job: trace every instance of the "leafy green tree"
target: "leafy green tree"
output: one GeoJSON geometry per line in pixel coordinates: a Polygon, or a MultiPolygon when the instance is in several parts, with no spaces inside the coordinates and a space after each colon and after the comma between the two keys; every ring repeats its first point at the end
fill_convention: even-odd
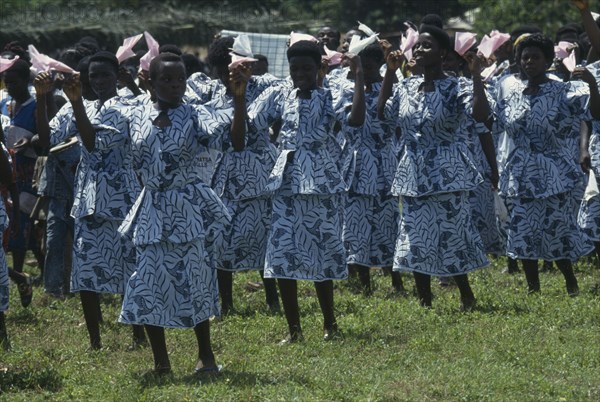
{"type": "MultiPolygon", "coordinates": [[[[537,26],[548,35],[552,37],[557,28],[567,23],[573,22],[580,23],[580,14],[569,0],[524,0],[520,1],[510,0],[460,0],[460,3],[470,9],[476,9],[473,13],[475,30],[481,33],[486,33],[496,29],[507,32],[523,24],[532,24],[537,26]]],[[[590,0],[591,9],[600,11],[600,0],[590,0]]]]}

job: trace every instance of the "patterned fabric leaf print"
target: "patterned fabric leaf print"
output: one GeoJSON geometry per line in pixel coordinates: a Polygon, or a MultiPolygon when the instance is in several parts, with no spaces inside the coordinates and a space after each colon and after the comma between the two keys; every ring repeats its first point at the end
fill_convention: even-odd
{"type": "Polygon", "coordinates": [[[429,275],[446,276],[460,275],[484,266],[488,264],[480,237],[472,224],[467,192],[443,194],[420,198],[403,197],[403,203],[402,216],[394,261],[394,270],[425,273],[429,275]]]}
{"type": "MultiPolygon", "coordinates": [[[[399,83],[392,98],[386,103],[385,120],[396,120],[396,126],[402,131],[402,139],[399,160],[391,192],[396,195],[404,195],[413,197],[472,189],[482,180],[473,157],[468,147],[468,131],[464,130],[465,120],[469,119],[472,99],[470,94],[471,88],[468,80],[451,77],[435,81],[435,91],[422,93],[419,89],[423,81],[423,77],[412,77],[399,83]]],[[[395,124],[386,124],[392,128],[395,124]]]]}
{"type": "Polygon", "coordinates": [[[221,221],[228,222],[230,218],[226,208],[215,193],[202,180],[197,155],[203,151],[206,145],[221,142],[216,138],[223,135],[226,125],[230,122],[227,118],[202,106],[183,105],[168,111],[172,125],[162,129],[151,124],[159,113],[152,108],[137,108],[132,117],[132,124],[134,165],[145,187],[144,191],[129,213],[121,229],[124,234],[133,230],[133,242],[137,245],[149,244],[168,240],[175,243],[186,243],[205,233],[209,221],[221,221]]]}
{"type": "Polygon", "coordinates": [[[542,198],[572,190],[580,184],[581,172],[576,160],[576,138],[581,119],[590,120],[588,105],[589,94],[584,84],[578,83],[551,81],[542,85],[536,95],[523,95],[524,83],[516,81],[497,103],[496,113],[500,130],[504,130],[514,144],[514,148],[508,156],[500,180],[500,192],[509,197],[542,198]]]}
{"type": "Polygon", "coordinates": [[[138,259],[139,268],[130,279],[119,321],[130,324],[147,324],[165,327],[192,327],[214,315],[219,315],[218,294],[216,287],[216,276],[213,269],[207,264],[208,258],[201,238],[191,243],[177,244],[164,243],[140,247],[138,259]]]}
{"type": "Polygon", "coordinates": [[[81,161],[78,167],[74,201],[71,213],[73,217],[80,218],[94,214],[107,219],[122,220],[126,215],[140,191],[140,187],[132,167],[130,152],[129,124],[127,116],[131,110],[131,105],[124,103],[123,99],[115,97],[105,103],[99,111],[88,110],[88,116],[96,129],[96,140],[95,149],[90,153],[82,146],[81,161]]]}

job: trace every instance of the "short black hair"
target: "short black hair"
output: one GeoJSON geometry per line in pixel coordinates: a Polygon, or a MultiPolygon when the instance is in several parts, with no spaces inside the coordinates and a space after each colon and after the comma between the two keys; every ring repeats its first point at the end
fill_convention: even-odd
{"type": "Polygon", "coordinates": [[[18,58],[10,68],[4,72],[10,72],[15,73],[22,81],[28,82],[30,77],[30,66],[28,62],[20,58],[18,58]]]}
{"type": "Polygon", "coordinates": [[[167,53],[161,53],[154,58],[150,63],[149,70],[150,79],[155,80],[159,71],[159,68],[162,62],[170,62],[181,63],[184,67],[185,71],[185,64],[181,56],[173,53],[165,52],[167,53]]]}
{"type": "Polygon", "coordinates": [[[372,43],[364,48],[359,54],[362,60],[370,59],[376,62],[376,63],[383,64],[385,60],[383,51],[378,43],[372,43]]]}
{"type": "Polygon", "coordinates": [[[258,60],[256,61],[262,61],[266,63],[268,66],[268,59],[265,55],[259,54],[254,54],[254,58],[258,60]]]}
{"type": "Polygon", "coordinates": [[[427,33],[434,37],[438,43],[441,49],[444,49],[449,51],[453,49],[452,42],[451,44],[450,36],[442,29],[435,25],[422,24],[420,27],[420,33],[427,33]]]}
{"type": "Polygon", "coordinates": [[[421,25],[432,25],[437,27],[441,29],[443,29],[443,20],[439,15],[435,14],[428,14],[423,17],[421,21],[421,25]]]}
{"type": "Polygon", "coordinates": [[[91,56],[86,56],[80,60],[76,68],[76,72],[77,71],[81,74],[87,74],[89,68],[91,56]]]}
{"type": "Polygon", "coordinates": [[[287,56],[288,62],[294,57],[298,57],[307,56],[311,58],[315,61],[315,63],[319,68],[321,61],[321,51],[319,46],[316,42],[302,40],[295,43],[288,48],[287,52],[287,56]]]}
{"type": "Polygon", "coordinates": [[[524,49],[528,47],[536,47],[540,49],[548,62],[552,62],[555,56],[554,47],[553,41],[549,38],[540,33],[535,33],[521,40],[518,44],[516,50],[516,60],[518,64],[520,64],[521,54],[524,49]]]}
{"type": "Polygon", "coordinates": [[[179,47],[173,44],[164,44],[159,47],[159,53],[170,53],[175,54],[181,56],[183,52],[182,51],[179,47]]]}
{"type": "Polygon", "coordinates": [[[234,37],[221,37],[217,39],[210,45],[206,59],[209,65],[213,67],[220,66],[228,66],[231,62],[231,57],[230,53],[234,43],[234,37]]]}
{"type": "Polygon", "coordinates": [[[11,41],[5,45],[3,50],[6,51],[12,52],[13,54],[18,55],[21,60],[24,60],[31,65],[30,61],[30,57],[28,52],[27,50],[20,42],[16,41],[11,41]]]}
{"type": "Polygon", "coordinates": [[[114,68],[115,71],[118,75],[119,66],[119,62],[115,54],[112,53],[107,51],[100,51],[91,56],[90,61],[90,65],[94,62],[102,62],[111,64],[114,68]]]}

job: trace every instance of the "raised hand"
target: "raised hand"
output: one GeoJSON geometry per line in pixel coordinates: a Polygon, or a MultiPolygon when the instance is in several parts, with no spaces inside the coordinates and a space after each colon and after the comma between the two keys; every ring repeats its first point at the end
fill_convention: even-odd
{"type": "Polygon", "coordinates": [[[589,70],[584,67],[576,67],[572,73],[571,74],[571,80],[580,80],[587,83],[588,85],[593,86],[591,85],[596,86],[596,80],[594,76],[589,70]]]}
{"type": "Polygon", "coordinates": [[[588,9],[589,9],[589,4],[588,0],[571,0],[572,3],[581,11],[588,9]]]}
{"type": "Polygon", "coordinates": [[[392,70],[396,70],[400,68],[401,67],[404,60],[405,60],[405,56],[401,50],[397,50],[389,53],[386,59],[387,68],[392,70]]]}
{"type": "Polygon", "coordinates": [[[252,71],[250,67],[242,63],[235,67],[230,71],[230,85],[234,96],[245,96],[247,84],[249,80],[252,75],[252,71]]]}
{"type": "Polygon", "coordinates": [[[63,84],[63,91],[69,100],[72,102],[78,101],[82,96],[81,86],[79,72],[66,78],[63,84]]]}
{"type": "Polygon", "coordinates": [[[350,69],[350,71],[354,74],[358,74],[362,73],[362,65],[360,57],[356,54],[348,52],[344,54],[342,59],[345,60],[350,69]]]}
{"type": "Polygon", "coordinates": [[[388,41],[384,39],[383,40],[379,40],[378,43],[384,54],[384,59],[388,60],[387,59],[388,56],[393,50],[392,44],[388,41]]]}
{"type": "Polygon", "coordinates": [[[51,74],[48,72],[40,72],[35,78],[33,82],[34,87],[36,91],[36,95],[42,96],[52,92],[54,87],[54,83],[51,74]]]}
{"type": "Polygon", "coordinates": [[[475,52],[467,52],[463,57],[467,62],[469,70],[470,71],[472,76],[478,76],[481,74],[482,66],[482,62],[475,52]]]}

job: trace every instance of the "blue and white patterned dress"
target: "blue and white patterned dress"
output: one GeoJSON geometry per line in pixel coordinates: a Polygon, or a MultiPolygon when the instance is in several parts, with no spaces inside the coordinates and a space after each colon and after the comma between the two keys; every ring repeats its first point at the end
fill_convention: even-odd
{"type": "Polygon", "coordinates": [[[342,238],[342,195],[347,187],[341,173],[329,150],[332,143],[337,144],[332,129],[335,122],[335,116],[330,92],[324,88],[312,90],[310,99],[298,98],[298,90],[283,85],[266,89],[248,109],[249,131],[265,131],[276,119],[283,119],[280,134],[279,155],[265,189],[273,193],[271,224],[268,239],[265,266],[265,277],[272,278],[319,281],[347,278],[346,258],[342,238]]]}
{"type": "Polygon", "coordinates": [[[120,230],[127,236],[131,236],[137,252],[137,268],[128,283],[120,319],[123,323],[152,325],[164,327],[193,327],[214,315],[219,315],[218,292],[216,274],[211,257],[207,251],[205,239],[207,228],[217,225],[226,225],[230,219],[227,209],[214,192],[202,179],[204,167],[197,157],[202,150],[221,146],[223,135],[231,126],[231,111],[212,111],[200,105],[182,105],[167,112],[172,125],[161,129],[153,124],[159,113],[153,106],[140,107],[135,110],[131,120],[133,163],[143,185],[143,190],[129,213],[120,230]]]}
{"type": "MultiPolygon", "coordinates": [[[[600,196],[595,196],[587,200],[582,200],[578,216],[578,224],[584,231],[589,238],[595,242],[600,242],[600,196]]],[[[592,131],[590,134],[588,149],[591,161],[591,171],[593,171],[598,180],[600,177],[600,121],[592,120],[592,131]]],[[[600,83],[600,61],[586,66],[600,83]]]]}
{"type": "Polygon", "coordinates": [[[509,214],[507,252],[509,257],[521,259],[541,259],[549,261],[567,259],[573,261],[592,250],[593,244],[577,225],[576,219],[577,201],[572,192],[579,186],[581,170],[574,158],[570,143],[575,123],[578,128],[581,119],[590,120],[591,116],[588,109],[589,91],[587,84],[580,82],[562,82],[551,80],[541,85],[536,95],[525,95],[526,82],[514,80],[496,103],[496,115],[498,124],[514,145],[507,158],[500,180],[500,191],[507,199],[509,214]]]}
{"type": "MultiPolygon", "coordinates": [[[[245,150],[236,153],[231,146],[229,135],[225,136],[223,146],[214,159],[214,173],[209,183],[227,207],[232,217],[231,225],[226,228],[210,227],[207,235],[208,246],[216,251],[215,255],[217,268],[229,271],[237,271],[253,269],[263,269],[265,256],[268,227],[270,220],[270,199],[263,192],[277,155],[275,147],[269,142],[269,130],[247,136],[245,150]]],[[[185,97],[187,103],[202,104],[212,109],[233,109],[233,98],[220,80],[211,80],[203,73],[196,73],[189,78],[185,97]]],[[[251,77],[246,92],[246,102],[249,106],[263,90],[272,85],[276,85],[280,80],[269,74],[251,77]]],[[[214,156],[218,151],[212,151],[214,156]]]]}
{"type": "MultiPolygon", "coordinates": [[[[0,313],[9,309],[9,281],[7,260],[3,245],[3,238],[5,230],[8,228],[9,221],[4,203],[4,202],[0,196],[0,313]]],[[[8,151],[5,147],[4,144],[0,143],[0,152],[4,152],[8,157],[9,155],[8,151]]]]}
{"type": "MultiPolygon", "coordinates": [[[[377,105],[381,82],[371,84],[371,90],[365,92],[366,111],[365,122],[362,130],[349,129],[345,124],[342,131],[351,133],[344,136],[346,140],[342,154],[346,157],[351,156],[352,162],[345,164],[350,171],[344,175],[351,187],[344,201],[344,242],[347,252],[347,263],[371,267],[392,267],[400,212],[397,198],[390,193],[397,165],[397,144],[395,132],[381,122],[377,116],[377,105]],[[352,135],[352,131],[359,131],[357,136],[352,135]]],[[[352,105],[354,90],[354,82],[347,79],[329,80],[334,96],[335,108],[339,115],[346,117],[352,105]]]]}
{"type": "Polygon", "coordinates": [[[464,78],[449,77],[434,81],[434,91],[426,92],[419,90],[424,81],[422,77],[411,77],[400,82],[386,105],[385,112],[386,120],[397,125],[401,132],[401,149],[392,192],[402,198],[401,219],[394,261],[394,270],[415,272],[438,276],[451,276],[464,274],[488,264],[481,238],[472,220],[469,195],[483,180],[477,169],[477,165],[469,148],[465,119],[470,119],[472,104],[472,83],[464,78]]]}
{"type": "Polygon", "coordinates": [[[132,107],[142,102],[144,98],[129,99],[116,97],[105,102],[99,110],[97,101],[87,111],[90,121],[96,130],[95,150],[89,152],[85,147],[81,147],[81,161],[77,170],[73,207],[71,213],[75,220],[73,266],[71,276],[71,288],[72,292],[87,291],[106,293],[123,294],[126,283],[135,269],[135,252],[131,243],[119,235],[118,228],[140,192],[140,186],[131,165],[131,151],[127,117],[132,107]]]}
{"type": "Polygon", "coordinates": [[[470,199],[473,221],[482,239],[486,253],[498,256],[505,255],[506,251],[506,239],[500,228],[496,217],[494,197],[494,193],[492,189],[491,174],[491,168],[487,160],[478,136],[489,133],[489,129],[482,123],[477,123],[473,119],[468,129],[472,133],[469,144],[473,155],[478,166],[478,169],[484,180],[475,189],[470,192],[470,199]]]}

